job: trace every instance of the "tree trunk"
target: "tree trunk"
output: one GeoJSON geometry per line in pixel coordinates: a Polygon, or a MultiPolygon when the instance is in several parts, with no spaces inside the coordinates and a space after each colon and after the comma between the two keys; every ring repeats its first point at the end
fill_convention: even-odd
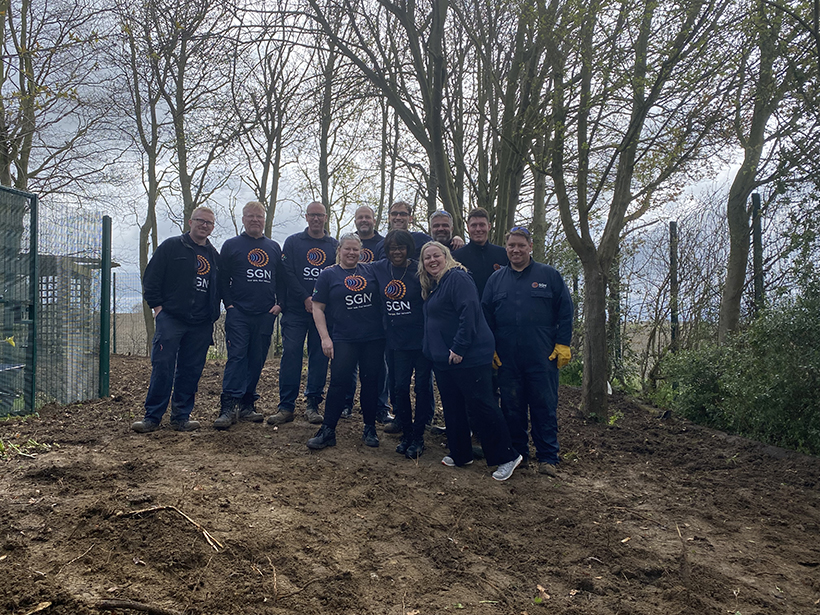
{"type": "Polygon", "coordinates": [[[586,258],[583,262],[584,276],[584,332],[583,355],[584,364],[582,394],[582,407],[585,417],[598,421],[606,421],[608,414],[607,376],[609,372],[607,343],[606,314],[606,300],[607,278],[597,258],[590,259],[586,258]]]}

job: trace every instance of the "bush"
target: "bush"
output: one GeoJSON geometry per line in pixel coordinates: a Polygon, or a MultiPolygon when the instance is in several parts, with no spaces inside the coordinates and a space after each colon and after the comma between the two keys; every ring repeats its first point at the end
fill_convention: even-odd
{"type": "Polygon", "coordinates": [[[722,347],[711,346],[694,351],[684,351],[664,359],[663,371],[675,388],[673,395],[673,408],[687,418],[702,424],[811,454],[820,454],[820,297],[820,293],[809,292],[798,300],[780,304],[765,312],[744,331],[722,347]]]}

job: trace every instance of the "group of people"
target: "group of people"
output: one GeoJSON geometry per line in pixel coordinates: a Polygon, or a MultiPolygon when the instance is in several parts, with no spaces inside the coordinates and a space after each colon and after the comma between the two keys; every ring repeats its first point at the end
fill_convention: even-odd
{"type": "Polygon", "coordinates": [[[506,480],[529,459],[529,439],[532,435],[539,472],[552,476],[559,461],[557,431],[558,369],[570,361],[573,309],[570,293],[556,269],[532,260],[532,236],[528,228],[516,225],[506,235],[504,247],[489,243],[490,223],[488,212],[480,207],[469,212],[466,225],[470,242],[454,236],[452,215],[438,210],[429,219],[431,235],[412,230],[412,208],[398,200],[388,211],[390,230],[383,238],[376,230],[375,212],[365,205],[355,212],[356,231],[335,239],[325,231],[327,212],[323,203],[311,202],[306,211],[307,229],[287,238],[282,248],[264,235],[266,208],[253,200],[243,207],[243,233],[226,241],[219,254],[207,239],[214,227],[214,213],[206,207],[196,208],[189,221],[190,231],[162,242],[146,268],[143,279],[144,299],[155,314],[151,377],[143,418],[131,427],[141,434],[157,430],[170,400],[170,427],[183,432],[201,428],[190,416],[221,301],[226,309],[225,330],[228,359],[224,370],[220,410],[212,427],[225,430],[238,421],[263,422],[264,416],[256,410],[257,390],[277,315],[281,313],[283,353],[280,365],[278,409],[266,422],[278,426],[293,421],[307,341],[306,420],[322,426],[306,445],[316,451],[336,444],[337,422],[350,413],[358,380],[364,426],[362,438],[366,446],[379,447],[376,421],[387,422],[391,400],[396,419],[384,429],[402,434],[396,452],[414,460],[425,451],[424,434],[434,412],[433,381],[437,385],[443,409],[449,453],[441,462],[452,467],[473,464],[475,434],[496,480],[506,480]],[[330,363],[330,380],[323,414],[320,409],[330,363]]]}

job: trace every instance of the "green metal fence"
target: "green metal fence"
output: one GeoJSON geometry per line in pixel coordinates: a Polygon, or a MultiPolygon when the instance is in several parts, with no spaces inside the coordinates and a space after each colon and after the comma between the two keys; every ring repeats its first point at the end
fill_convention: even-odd
{"type": "Polygon", "coordinates": [[[35,195],[0,186],[0,415],[32,413],[36,403],[37,317],[38,306],[37,297],[38,262],[37,251],[37,224],[38,202],[35,195]]]}

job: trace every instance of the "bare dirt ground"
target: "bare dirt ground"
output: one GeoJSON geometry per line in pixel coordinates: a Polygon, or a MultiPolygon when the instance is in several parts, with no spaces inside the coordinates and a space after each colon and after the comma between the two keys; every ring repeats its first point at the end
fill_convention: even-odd
{"type": "MultiPolygon", "coordinates": [[[[130,432],[130,423],[140,416],[150,365],[146,359],[118,357],[112,363],[112,398],[42,410],[40,418],[0,421],[5,453],[0,462],[0,614],[135,613],[128,609],[103,608],[102,600],[130,600],[154,607],[154,613],[223,614],[327,613],[421,615],[444,613],[511,614],[737,614],[820,613],[819,461],[670,419],[662,420],[627,399],[614,396],[613,409],[623,415],[614,426],[587,424],[573,416],[579,401],[578,391],[562,390],[559,415],[563,461],[559,480],[538,475],[534,468],[518,471],[507,483],[494,482],[482,461],[463,469],[441,466],[445,438],[428,436],[428,450],[417,464],[395,454],[396,437],[384,435],[378,450],[363,446],[359,420],[342,422],[337,447],[313,453],[303,444],[317,429],[301,419],[276,430],[267,425],[241,424],[224,433],[210,429],[220,390],[221,362],[207,364],[194,416],[205,423],[200,433],[181,434],[166,428],[146,436],[130,432]]],[[[271,414],[276,400],[276,363],[265,368],[262,409],[271,414]]]]}

